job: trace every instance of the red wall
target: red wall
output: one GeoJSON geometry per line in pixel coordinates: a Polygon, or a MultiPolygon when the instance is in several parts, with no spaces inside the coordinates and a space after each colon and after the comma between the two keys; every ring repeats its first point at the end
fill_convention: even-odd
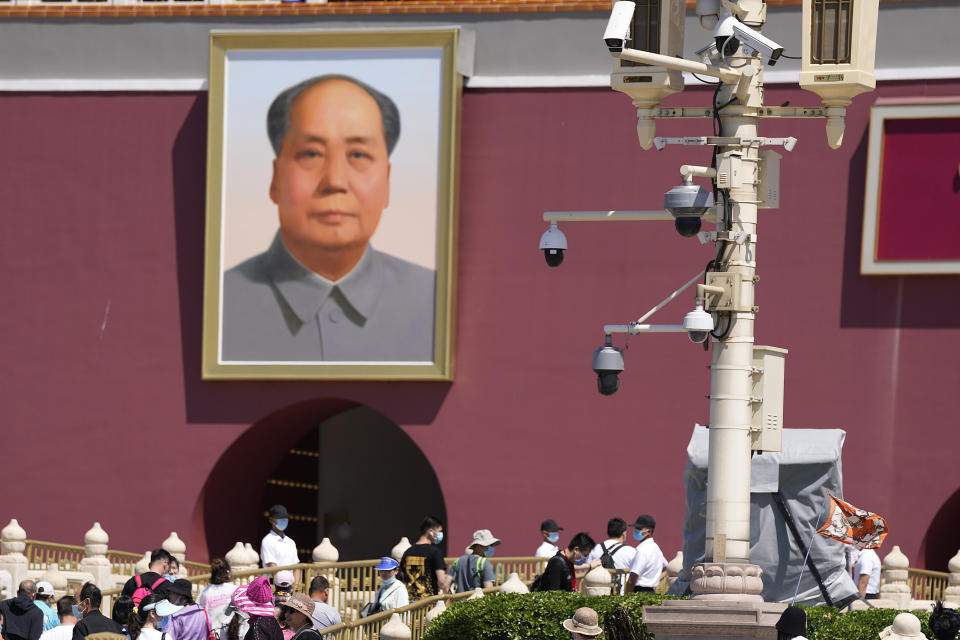
{"type": "MultiPolygon", "coordinates": [[[[0,518],[17,517],[32,538],[78,543],[95,518],[110,532],[112,548],[144,550],[175,529],[185,538],[191,558],[205,554],[205,532],[232,522],[204,522],[203,489],[222,454],[253,424],[301,402],[326,410],[366,403],[401,425],[433,464],[446,500],[452,551],[476,528],[489,527],[505,541],[499,555],[527,555],[536,547],[538,521],[553,516],[571,533],[583,528],[602,538],[607,518],[650,512],[658,518],[657,539],[669,557],[679,548],[683,504],[682,469],[693,422],[708,422],[708,354],[679,334],[632,338],[619,394],[605,398],[596,393],[589,355],[602,341],[602,325],[633,320],[706,265],[712,248],[677,236],[669,223],[565,226],[571,248],[562,267],[549,270],[537,248],[543,210],[659,208],[663,192],[678,183],[680,163],[708,164],[709,152],[693,147],[643,152],[636,143],[634,110],[625,96],[604,90],[466,91],[463,103],[456,377],[455,383],[315,383],[203,382],[199,379],[206,117],[204,94],[4,94],[0,102],[0,200],[4,213],[0,246],[6,307],[0,317],[2,463],[6,482],[0,518]]],[[[847,430],[844,463],[846,498],[888,517],[892,531],[887,547],[898,543],[915,566],[924,566],[929,548],[942,571],[957,542],[927,535],[927,528],[960,485],[956,451],[960,279],[956,277],[864,278],[858,272],[869,107],[874,96],[867,94],[850,107],[844,147],[828,150],[822,121],[763,122],[765,136],[795,135],[801,142],[782,160],[782,209],[762,214],[760,224],[757,342],[789,348],[785,417],[788,427],[840,427],[847,430]]],[[[256,486],[297,433],[263,427],[239,446],[251,474],[235,486],[238,520],[256,510],[256,486]]],[[[875,96],[960,95],[960,82],[886,84],[875,96]]],[[[707,120],[660,123],[663,135],[709,135],[707,120]]],[[[766,103],[815,104],[814,95],[772,87],[766,103]]],[[[670,99],[667,104],[709,105],[710,93],[701,88],[670,99]]],[[[685,297],[656,316],[655,321],[677,323],[689,306],[685,297]]],[[[252,541],[257,533],[240,527],[237,536],[252,541]]]]}

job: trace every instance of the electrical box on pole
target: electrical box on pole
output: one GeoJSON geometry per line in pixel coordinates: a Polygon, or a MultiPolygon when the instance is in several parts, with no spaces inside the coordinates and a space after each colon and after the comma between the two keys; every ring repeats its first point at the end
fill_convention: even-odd
{"type": "Polygon", "coordinates": [[[755,451],[765,451],[776,452],[781,450],[783,418],[784,383],[784,368],[787,349],[769,346],[753,346],[753,415],[751,435],[751,449],[755,451]]]}

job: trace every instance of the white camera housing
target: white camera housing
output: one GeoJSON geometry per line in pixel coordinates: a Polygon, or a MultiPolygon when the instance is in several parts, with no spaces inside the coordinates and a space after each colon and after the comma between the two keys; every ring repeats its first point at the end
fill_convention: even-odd
{"type": "Polygon", "coordinates": [[[721,0],[696,0],[696,15],[698,16],[701,27],[708,30],[713,31],[718,23],[720,14],[722,13],[721,0]]]}
{"type": "Polygon", "coordinates": [[[630,39],[630,28],[636,6],[635,2],[627,0],[618,0],[613,6],[603,38],[608,50],[612,53],[619,53],[626,47],[626,41],[630,39]]]}
{"type": "Polygon", "coordinates": [[[712,316],[703,309],[702,303],[698,301],[695,306],[694,310],[686,314],[682,323],[682,327],[686,330],[691,341],[695,343],[702,343],[706,341],[714,327],[712,316]]]}
{"type": "Polygon", "coordinates": [[[540,250],[544,251],[545,260],[549,266],[554,267],[558,266],[563,262],[564,252],[567,248],[567,240],[564,233],[560,230],[556,222],[551,222],[547,231],[542,234],[539,246],[540,250]]]}
{"type": "Polygon", "coordinates": [[[717,42],[717,48],[723,51],[726,40],[731,37],[736,38],[744,47],[749,55],[759,54],[764,62],[771,66],[775,65],[785,49],[782,46],[746,25],[733,16],[728,14],[721,19],[714,30],[714,35],[717,42]]]}

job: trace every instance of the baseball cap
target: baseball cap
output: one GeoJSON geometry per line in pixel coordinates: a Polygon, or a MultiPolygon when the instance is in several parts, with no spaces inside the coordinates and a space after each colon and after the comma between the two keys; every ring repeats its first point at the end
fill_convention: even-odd
{"type": "Polygon", "coordinates": [[[294,573],[290,570],[285,570],[277,572],[274,582],[276,586],[281,587],[291,587],[294,582],[294,573]]]}
{"type": "Polygon", "coordinates": [[[655,528],[656,523],[654,518],[648,514],[643,514],[638,516],[634,524],[628,525],[637,528],[645,528],[643,527],[655,528]]]}
{"type": "Polygon", "coordinates": [[[542,522],[540,531],[547,531],[552,532],[557,531],[561,531],[564,529],[558,525],[555,520],[551,519],[547,519],[542,522]]]}
{"type": "Polygon", "coordinates": [[[37,591],[38,595],[49,596],[54,595],[54,589],[51,583],[44,581],[40,581],[36,583],[37,591]]]}

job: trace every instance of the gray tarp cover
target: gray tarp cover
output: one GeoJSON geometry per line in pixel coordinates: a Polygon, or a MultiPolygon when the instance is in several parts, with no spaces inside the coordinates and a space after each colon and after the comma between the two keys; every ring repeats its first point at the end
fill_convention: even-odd
{"type": "MultiPolygon", "coordinates": [[[[804,557],[771,495],[779,490],[806,546],[812,545],[809,556],[817,568],[832,601],[844,604],[856,596],[857,590],[846,568],[846,544],[814,534],[819,516],[827,513],[827,491],[842,499],[841,451],[846,432],[838,429],[784,429],[781,452],[754,454],[751,469],[751,562],[763,568],[764,599],[769,602],[788,602],[792,600],[804,557]]],[[[686,514],[683,529],[684,567],[670,593],[681,594],[687,590],[692,564],[704,561],[708,444],[708,429],[698,425],[694,430],[687,452],[688,458],[684,474],[686,497],[686,514]]],[[[797,602],[805,605],[824,604],[824,600],[811,572],[807,568],[802,575],[797,602]]]]}

